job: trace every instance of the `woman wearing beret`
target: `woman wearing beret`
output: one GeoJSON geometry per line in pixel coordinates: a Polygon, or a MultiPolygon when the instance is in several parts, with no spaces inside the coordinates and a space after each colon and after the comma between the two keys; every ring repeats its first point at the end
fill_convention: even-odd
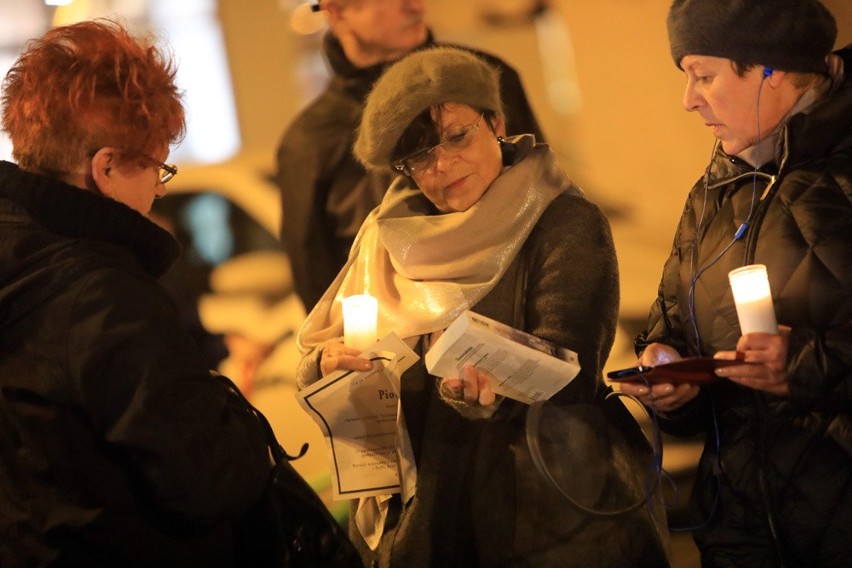
{"type": "Polygon", "coordinates": [[[837,34],[834,19],[816,0],[676,0],[669,11],[668,28],[674,62],[687,76],[683,106],[712,128],[716,141],[710,166],[688,196],[646,330],[636,338],[640,364],[649,365],[700,355],[733,360],[739,352],[748,364],[717,369],[719,380],[704,386],[663,384],[623,387],[660,413],[662,426],[673,434],[707,436],[693,495],[695,538],[701,551],[703,566],[849,566],[852,552],[852,258],[852,48],[830,54],[837,34]],[[750,263],[766,265],[779,332],[742,334],[728,281],[729,271],[750,263]]]}
{"type": "MultiPolygon", "coordinates": [[[[600,373],[613,341],[618,303],[618,272],[608,222],[558,167],[554,154],[527,134],[506,140],[496,70],[467,51],[443,47],[413,53],[389,68],[368,98],[354,151],[367,168],[401,171],[382,203],[363,224],[347,264],[306,321],[298,338],[305,354],[299,379],[305,385],[337,369],[369,370],[370,363],[342,345],[341,297],[367,292],[379,299],[379,337],[392,331],[410,344],[422,359],[401,378],[401,404],[416,467],[416,482],[404,494],[361,500],[351,517],[350,532],[368,566],[649,566],[668,565],[653,519],[644,507],[627,518],[601,520],[575,512],[555,489],[548,487],[531,464],[525,438],[526,405],[494,395],[486,376],[467,366],[459,378],[439,379],[426,373],[422,358],[436,335],[468,308],[578,352],[582,369],[575,380],[552,398],[555,403],[592,402],[606,394],[600,373]]],[[[404,474],[403,487],[414,481],[404,474]]]]}
{"type": "Polygon", "coordinates": [[[174,80],[175,68],[154,46],[134,40],[119,24],[95,20],[56,28],[28,44],[4,80],[2,125],[11,138],[16,163],[0,162],[0,504],[0,563],[4,568],[43,566],[237,566],[232,535],[236,521],[259,501],[271,477],[267,441],[256,419],[231,400],[223,384],[211,378],[200,351],[180,324],[177,308],[156,280],[179,255],[177,241],[147,218],[153,200],[166,193],[166,184],[178,171],[166,163],[169,148],[184,132],[184,112],[174,80]]]}

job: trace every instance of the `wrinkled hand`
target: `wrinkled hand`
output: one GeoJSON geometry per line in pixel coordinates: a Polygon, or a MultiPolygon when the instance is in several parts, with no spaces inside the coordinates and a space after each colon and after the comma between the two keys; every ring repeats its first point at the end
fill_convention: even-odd
{"type": "Polygon", "coordinates": [[[750,333],[740,337],[737,343],[736,351],[720,351],[715,354],[713,358],[728,360],[735,360],[738,352],[744,354],[744,361],[748,363],[760,363],[756,365],[737,365],[720,368],[716,370],[716,374],[746,387],[767,392],[781,396],[788,396],[790,391],[785,369],[788,348],[790,328],[786,326],[779,326],[779,334],[757,333],[750,333]]]}
{"type": "Polygon", "coordinates": [[[321,355],[320,364],[320,370],[323,377],[337,370],[341,369],[359,371],[368,371],[372,369],[372,361],[359,357],[360,352],[356,349],[348,347],[341,343],[329,343],[324,348],[321,355]]]}
{"type": "Polygon", "coordinates": [[[441,387],[442,391],[449,394],[449,397],[464,401],[472,405],[489,406],[495,403],[496,397],[487,374],[479,371],[473,365],[465,365],[462,370],[462,378],[445,378],[441,379],[441,387]]]}
{"type": "MultiPolygon", "coordinates": [[[[698,386],[684,383],[677,385],[670,383],[660,382],[649,386],[640,382],[625,382],[619,384],[621,392],[636,397],[646,406],[656,411],[665,412],[674,410],[682,406],[697,396],[700,391],[698,386]]],[[[661,343],[652,343],[642,352],[636,365],[649,367],[668,363],[682,359],[679,353],[672,347],[661,343]]]]}

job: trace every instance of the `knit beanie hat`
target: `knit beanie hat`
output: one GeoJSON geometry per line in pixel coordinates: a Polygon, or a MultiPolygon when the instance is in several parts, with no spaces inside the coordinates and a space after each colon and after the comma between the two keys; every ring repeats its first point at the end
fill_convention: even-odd
{"type": "Polygon", "coordinates": [[[668,15],[668,32],[672,56],[677,67],[685,55],[699,55],[721,57],[746,65],[761,65],[786,71],[824,73],[826,69],[825,57],[832,51],[837,33],[835,21],[831,13],[817,0],[674,0],[668,15]]]}
{"type": "Polygon", "coordinates": [[[354,154],[367,169],[386,170],[389,166],[392,152],[403,133],[417,115],[430,107],[449,102],[466,104],[475,108],[502,114],[499,84],[499,71],[471,52],[454,47],[435,47],[410,53],[388,68],[375,84],[367,99],[354,147],[354,154]]]}

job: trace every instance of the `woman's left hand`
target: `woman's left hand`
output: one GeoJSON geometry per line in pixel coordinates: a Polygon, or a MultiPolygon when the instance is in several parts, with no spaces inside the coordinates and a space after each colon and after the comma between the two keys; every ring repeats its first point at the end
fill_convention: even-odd
{"type": "Polygon", "coordinates": [[[454,394],[455,398],[464,399],[467,403],[472,405],[489,406],[495,403],[496,397],[487,374],[479,371],[472,365],[465,365],[462,369],[462,374],[461,378],[443,378],[441,384],[441,389],[454,394]]]}
{"type": "Polygon", "coordinates": [[[359,350],[353,348],[347,347],[342,343],[338,342],[333,342],[326,345],[323,349],[320,360],[320,370],[323,377],[337,370],[342,369],[365,372],[372,370],[372,362],[368,359],[361,358],[359,350]]]}
{"type": "Polygon", "coordinates": [[[779,334],[771,334],[759,332],[751,333],[741,336],[737,343],[736,351],[721,351],[714,354],[715,359],[736,360],[738,353],[744,354],[744,361],[748,363],[758,363],[749,365],[734,365],[717,369],[716,374],[746,387],[767,392],[781,396],[789,395],[789,386],[785,369],[788,347],[788,339],[790,328],[786,326],[779,326],[779,334]]]}

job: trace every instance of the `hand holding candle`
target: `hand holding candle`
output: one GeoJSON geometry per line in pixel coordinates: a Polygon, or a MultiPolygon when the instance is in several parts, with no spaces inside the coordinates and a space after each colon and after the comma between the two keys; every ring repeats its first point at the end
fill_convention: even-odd
{"type": "Polygon", "coordinates": [[[767,272],[765,265],[756,264],[742,267],[729,272],[729,277],[741,329],[743,335],[754,332],[763,332],[773,334],[778,334],[778,328],[771,296],[767,272]]]}
{"type": "Polygon", "coordinates": [[[377,339],[377,327],[378,305],[376,298],[366,294],[348,296],[342,300],[344,331],[344,345],[363,351],[374,344],[377,339]]]}

